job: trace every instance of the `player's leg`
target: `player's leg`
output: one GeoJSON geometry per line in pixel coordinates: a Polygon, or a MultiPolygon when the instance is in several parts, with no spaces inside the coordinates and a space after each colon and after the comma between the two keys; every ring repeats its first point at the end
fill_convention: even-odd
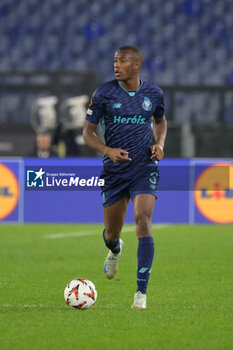
{"type": "Polygon", "coordinates": [[[120,238],[121,231],[123,226],[124,222],[129,201],[129,198],[124,197],[114,204],[103,208],[105,228],[103,232],[103,237],[106,245],[108,249],[109,247],[109,252],[105,261],[104,270],[106,277],[110,279],[113,278],[117,271],[119,258],[123,246],[123,242],[120,238]]]}
{"type": "Polygon", "coordinates": [[[134,301],[132,308],[139,308],[143,309],[146,308],[146,293],[152,265],[153,261],[154,253],[154,242],[152,234],[152,226],[151,222],[155,201],[155,196],[148,193],[144,194],[139,194],[133,198],[134,210],[134,214],[136,225],[136,231],[138,239],[137,264],[137,293],[135,294],[134,301]]]}
{"type": "Polygon", "coordinates": [[[152,236],[152,226],[151,221],[154,207],[156,198],[155,196],[149,193],[143,193],[136,195],[133,199],[134,210],[134,214],[136,225],[136,233],[138,238],[152,236]]]}
{"type": "Polygon", "coordinates": [[[124,197],[118,201],[114,204],[106,207],[103,207],[104,220],[105,228],[105,239],[108,241],[113,241],[111,242],[117,241],[120,237],[121,232],[124,222],[128,205],[129,201],[129,197],[124,197]]]}

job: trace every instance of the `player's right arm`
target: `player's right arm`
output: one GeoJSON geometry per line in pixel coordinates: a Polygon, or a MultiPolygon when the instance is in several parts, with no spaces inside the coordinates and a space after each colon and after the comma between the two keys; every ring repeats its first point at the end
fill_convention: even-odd
{"type": "Polygon", "coordinates": [[[95,133],[97,127],[104,113],[104,105],[105,101],[103,96],[101,92],[101,87],[99,87],[93,94],[87,113],[84,127],[83,132],[83,137],[86,144],[93,149],[98,151],[104,155],[108,157],[115,163],[119,163],[131,160],[128,156],[128,152],[123,149],[117,148],[113,148],[109,147],[103,143],[95,133]]]}
{"type": "Polygon", "coordinates": [[[93,149],[98,151],[104,155],[108,156],[114,163],[121,163],[132,159],[128,157],[128,152],[123,149],[117,148],[111,148],[105,145],[99,138],[95,133],[97,126],[98,125],[91,122],[86,119],[83,131],[83,137],[86,144],[93,149]]]}

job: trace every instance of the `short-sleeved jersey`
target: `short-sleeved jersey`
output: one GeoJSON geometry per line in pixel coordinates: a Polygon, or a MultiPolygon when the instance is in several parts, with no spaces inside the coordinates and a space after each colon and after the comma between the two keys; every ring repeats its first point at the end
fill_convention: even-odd
{"type": "Polygon", "coordinates": [[[153,162],[150,158],[151,156],[151,142],[153,133],[152,126],[152,117],[157,118],[163,117],[164,113],[164,102],[162,90],[154,83],[141,81],[141,85],[137,91],[132,93],[123,89],[117,80],[113,80],[104,84],[97,88],[93,94],[91,102],[88,109],[86,119],[90,122],[96,124],[101,123],[106,145],[112,148],[121,148],[129,152],[129,156],[133,160],[118,164],[114,164],[110,158],[106,156],[104,158],[104,167],[110,170],[117,169],[118,171],[139,165],[141,166],[153,162]]]}

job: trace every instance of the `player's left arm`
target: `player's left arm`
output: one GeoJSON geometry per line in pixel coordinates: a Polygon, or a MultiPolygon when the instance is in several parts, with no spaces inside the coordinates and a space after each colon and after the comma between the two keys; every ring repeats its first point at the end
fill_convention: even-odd
{"type": "Polygon", "coordinates": [[[158,161],[162,159],[164,155],[164,148],[167,131],[167,124],[166,119],[164,114],[163,117],[159,118],[153,117],[153,129],[154,135],[156,142],[156,144],[152,146],[151,151],[152,154],[151,159],[158,160],[158,161]]]}

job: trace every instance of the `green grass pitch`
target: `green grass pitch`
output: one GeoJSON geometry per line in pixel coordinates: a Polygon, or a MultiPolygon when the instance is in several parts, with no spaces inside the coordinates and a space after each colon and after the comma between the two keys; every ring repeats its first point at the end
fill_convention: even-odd
{"type": "Polygon", "coordinates": [[[103,273],[103,264],[107,251],[102,240],[102,225],[0,225],[0,350],[20,349],[24,350],[51,349],[61,350],[70,349],[126,349],[191,350],[233,349],[232,304],[233,226],[191,226],[181,225],[153,228],[156,245],[156,252],[147,294],[148,306],[147,310],[130,310],[136,286],[136,263],[137,241],[133,226],[125,226],[122,236],[125,244],[120,260],[119,271],[113,280],[107,280],[103,273]],[[93,308],[83,311],[68,308],[63,298],[63,293],[66,283],[75,278],[88,278],[96,285],[98,293],[97,301],[93,308]]]}

